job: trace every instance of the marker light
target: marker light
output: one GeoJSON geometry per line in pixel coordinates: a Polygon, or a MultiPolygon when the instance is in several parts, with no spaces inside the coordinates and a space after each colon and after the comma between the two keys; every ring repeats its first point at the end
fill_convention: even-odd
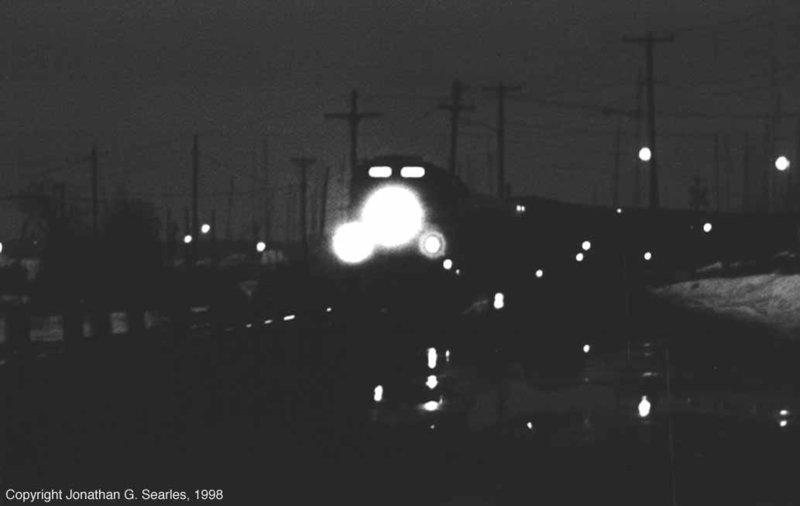
{"type": "Polygon", "coordinates": [[[436,375],[429,375],[426,381],[426,386],[431,390],[435,389],[438,384],[438,380],[436,375]]]}
{"type": "Polygon", "coordinates": [[[652,255],[651,252],[647,251],[648,252],[645,252],[643,256],[644,260],[649,261],[652,259],[652,255]]]}
{"type": "Polygon", "coordinates": [[[533,426],[532,422],[527,422],[526,427],[530,430],[534,429],[533,428],[533,426]]]}
{"type": "Polygon", "coordinates": [[[582,349],[585,354],[587,354],[590,352],[591,348],[591,347],[589,344],[585,344],[582,349]]]}
{"type": "Polygon", "coordinates": [[[780,416],[784,416],[784,417],[789,415],[789,410],[785,409],[781,409],[779,413],[780,416]]]}
{"type": "Polygon", "coordinates": [[[266,245],[264,241],[259,241],[256,246],[257,251],[260,253],[264,252],[266,249],[266,245]]]}
{"type": "Polygon", "coordinates": [[[374,253],[374,245],[369,236],[368,229],[360,223],[356,222],[351,222],[340,225],[334,233],[332,240],[332,248],[334,253],[340,261],[350,264],[354,264],[362,262],[368,259],[374,253]]]}
{"type": "Polygon", "coordinates": [[[369,169],[368,173],[369,177],[374,178],[387,178],[391,177],[392,173],[392,168],[388,166],[374,166],[369,169]]]}
{"type": "Polygon", "coordinates": [[[638,406],[638,410],[640,418],[645,418],[650,415],[651,405],[645,394],[642,398],[638,406]]]}
{"type": "Polygon", "coordinates": [[[449,258],[444,260],[442,265],[445,270],[450,270],[453,266],[453,261],[449,258]]]}
{"type": "Polygon", "coordinates": [[[622,208],[617,208],[616,211],[617,214],[622,214],[622,208]]]}
{"type": "Polygon", "coordinates": [[[376,244],[386,248],[395,248],[405,245],[415,237],[422,229],[425,217],[425,212],[417,196],[409,189],[402,186],[392,185],[383,187],[377,190],[368,197],[361,211],[361,219],[376,244]]]}
{"type": "Polygon", "coordinates": [[[383,398],[383,388],[380,384],[374,388],[374,395],[373,397],[375,402],[381,402],[383,398]]]}
{"type": "Polygon", "coordinates": [[[427,362],[429,369],[435,369],[438,357],[437,352],[435,348],[429,348],[427,351],[427,362]]]}
{"type": "Polygon", "coordinates": [[[405,166],[407,167],[402,167],[401,172],[401,177],[406,178],[420,178],[424,177],[425,173],[425,168],[418,166],[405,166]]]}
{"type": "Polygon", "coordinates": [[[576,258],[575,256],[577,262],[582,262],[584,259],[584,254],[580,252],[576,254],[576,258]]]}
{"type": "Polygon", "coordinates": [[[707,233],[711,232],[712,228],[712,224],[710,222],[706,222],[703,226],[703,230],[706,234],[707,233]]]}
{"type": "Polygon", "coordinates": [[[440,408],[438,407],[440,406],[438,402],[432,400],[423,404],[423,407],[425,411],[431,412],[435,411],[440,408]]]}
{"type": "Polygon", "coordinates": [[[788,425],[788,421],[786,420],[781,420],[779,423],[780,427],[786,427],[788,425]]]}
{"type": "Polygon", "coordinates": [[[192,242],[192,236],[188,234],[184,236],[184,240],[183,238],[185,244],[188,244],[192,242]]]}
{"type": "Polygon", "coordinates": [[[208,234],[211,228],[209,224],[202,224],[201,229],[201,233],[204,234],[208,234]]]}
{"type": "Polygon", "coordinates": [[[783,156],[779,156],[775,161],[775,165],[776,169],[780,171],[784,171],[788,169],[790,165],[790,162],[787,157],[783,156]]]}
{"type": "Polygon", "coordinates": [[[538,278],[542,278],[543,276],[543,271],[542,269],[538,269],[535,273],[535,276],[538,278]]]}
{"type": "Polygon", "coordinates": [[[291,314],[289,315],[284,316],[283,320],[286,321],[290,321],[295,319],[295,315],[291,314]]]}
{"type": "Polygon", "coordinates": [[[638,155],[640,160],[646,162],[650,160],[652,156],[652,153],[649,147],[642,147],[639,151],[638,155]]]}
{"type": "Polygon", "coordinates": [[[589,251],[591,248],[591,242],[587,240],[585,241],[583,241],[581,246],[584,251],[589,251]]]}
{"type": "Polygon", "coordinates": [[[446,350],[445,353],[445,359],[449,364],[450,358],[450,350],[446,350]]]}
{"type": "Polygon", "coordinates": [[[445,249],[445,241],[443,235],[438,232],[432,231],[424,233],[420,238],[419,247],[422,254],[429,258],[437,258],[443,256],[445,249]]]}

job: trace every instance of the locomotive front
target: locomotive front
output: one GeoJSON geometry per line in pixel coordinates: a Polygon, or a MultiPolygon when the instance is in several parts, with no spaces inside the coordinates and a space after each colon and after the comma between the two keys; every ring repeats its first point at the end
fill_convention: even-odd
{"type": "Polygon", "coordinates": [[[357,168],[351,183],[349,221],[338,226],[333,235],[331,245],[334,255],[344,264],[366,264],[411,262],[443,259],[454,244],[460,204],[467,191],[460,182],[441,169],[418,158],[408,157],[382,157],[371,160],[357,168]]]}

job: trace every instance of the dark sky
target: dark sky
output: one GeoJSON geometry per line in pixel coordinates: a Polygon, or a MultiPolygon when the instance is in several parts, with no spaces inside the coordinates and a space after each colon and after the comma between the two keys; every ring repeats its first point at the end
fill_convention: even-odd
{"type": "MultiPolygon", "coordinates": [[[[480,124],[494,125],[495,101],[479,87],[499,81],[523,84],[523,91],[507,101],[507,173],[516,193],[541,195],[576,202],[609,203],[617,118],[592,110],[607,105],[628,109],[635,106],[637,69],[645,62],[642,47],[621,42],[622,35],[674,31],[676,40],[656,48],[658,126],[663,204],[684,208],[693,174],[712,175],[714,133],[731,136],[732,200],[738,204],[741,187],[741,147],[745,132],[761,144],[764,121],[735,116],[769,112],[770,48],[773,44],[783,112],[800,110],[792,90],[797,86],[800,4],[792,1],[674,1],[554,0],[530,2],[493,0],[427,1],[392,0],[172,2],[4,0],[0,17],[2,86],[0,90],[0,167],[5,194],[18,190],[42,170],[67,184],[71,198],[89,195],[89,164],[62,162],[85,157],[94,143],[100,148],[103,192],[108,197],[119,184],[180,216],[188,202],[192,132],[201,132],[203,217],[215,209],[223,226],[227,219],[229,176],[236,174],[233,229],[241,234],[253,208],[262,217],[261,203],[254,204],[253,164],[263,168],[263,142],[268,144],[268,170],[275,189],[275,226],[279,235],[287,235],[285,210],[293,205],[294,194],[286,188],[296,175],[287,159],[304,154],[318,157],[317,172],[328,166],[338,177],[348,156],[345,124],[323,119],[323,113],[345,111],[349,89],[359,88],[362,109],[383,112],[383,118],[362,123],[361,156],[393,152],[419,153],[443,165],[447,164],[448,116],[435,108],[456,77],[471,86],[464,100],[476,107],[461,138],[459,153],[461,173],[475,187],[486,188],[488,158],[494,151],[493,132],[480,124]],[[685,113],[706,113],[720,118],[691,118],[685,113]]],[[[636,121],[623,119],[622,202],[630,202],[630,184],[636,147],[636,121]]],[[[799,138],[794,117],[778,122],[778,148],[793,155],[799,138]]],[[[1,234],[19,234],[19,218],[7,204],[1,234]]]]}

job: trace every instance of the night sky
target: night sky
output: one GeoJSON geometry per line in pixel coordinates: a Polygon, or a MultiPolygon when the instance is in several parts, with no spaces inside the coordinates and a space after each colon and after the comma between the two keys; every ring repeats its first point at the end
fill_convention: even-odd
{"type": "MultiPolygon", "coordinates": [[[[685,208],[693,175],[713,176],[713,133],[730,136],[730,156],[721,155],[722,164],[731,174],[731,207],[740,210],[743,138],[749,132],[754,163],[766,163],[763,147],[764,120],[756,117],[770,112],[770,57],[773,53],[783,113],[800,112],[795,95],[800,61],[794,54],[800,38],[800,4],[793,1],[698,1],[435,1],[138,2],[107,0],[101,2],[5,0],[0,18],[0,105],[0,159],[4,196],[17,191],[42,172],[67,184],[68,197],[76,199],[90,195],[89,164],[84,160],[95,143],[101,151],[102,196],[110,197],[119,185],[154,203],[161,215],[168,207],[179,220],[189,202],[192,133],[200,132],[202,218],[215,208],[221,228],[227,221],[229,177],[236,174],[232,227],[238,236],[248,232],[251,213],[263,221],[263,198],[256,191],[266,171],[272,184],[274,229],[278,238],[294,234],[285,211],[296,203],[296,172],[287,159],[301,155],[317,157],[313,186],[324,168],[330,166],[335,190],[348,160],[347,129],[344,122],[323,119],[325,112],[345,112],[350,89],[361,91],[360,109],[384,113],[382,118],[361,123],[360,156],[399,152],[419,154],[447,166],[449,114],[436,108],[456,77],[471,86],[464,101],[475,106],[459,144],[459,171],[472,187],[492,190],[487,165],[495,149],[493,127],[496,103],[480,86],[503,82],[524,87],[507,101],[507,174],[515,194],[533,194],[574,202],[609,204],[617,122],[623,127],[621,203],[629,204],[637,141],[635,120],[598,113],[603,106],[634,109],[637,73],[645,60],[642,46],[622,42],[622,35],[674,32],[676,41],[656,47],[657,98],[662,205],[685,208]]],[[[793,157],[800,142],[796,116],[778,121],[776,149],[793,157]]],[[[12,204],[4,204],[0,235],[18,236],[22,220],[12,204]]],[[[642,176],[642,203],[646,203],[646,176],[642,176]]]]}

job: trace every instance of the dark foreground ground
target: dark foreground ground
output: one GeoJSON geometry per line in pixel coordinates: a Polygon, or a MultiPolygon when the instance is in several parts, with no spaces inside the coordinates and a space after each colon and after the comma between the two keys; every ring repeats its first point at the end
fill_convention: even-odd
{"type": "Polygon", "coordinates": [[[164,330],[147,335],[92,342],[68,354],[52,353],[23,362],[9,360],[0,367],[2,386],[2,489],[177,490],[221,489],[228,504],[612,504],[799,504],[800,437],[794,415],[799,409],[793,350],[759,342],[756,329],[741,330],[639,300],[636,319],[598,326],[582,313],[546,315],[534,307],[436,321],[394,316],[392,308],[372,314],[332,312],[223,332],[196,329],[179,344],[164,330]],[[640,419],[636,406],[643,394],[653,401],[652,415],[640,419]],[[441,411],[424,413],[419,404],[443,395],[441,411]],[[426,348],[436,347],[440,358],[434,370],[426,368],[426,348]],[[435,373],[441,383],[433,392],[423,385],[428,374],[435,373]],[[373,387],[385,386],[385,400],[373,403],[373,387]],[[557,346],[536,345],[562,333],[557,346]],[[579,321],[583,324],[557,324],[564,316],[579,321]],[[504,392],[502,405],[490,401],[495,393],[504,392]],[[591,343],[591,353],[582,353],[582,343],[591,343]]]}

